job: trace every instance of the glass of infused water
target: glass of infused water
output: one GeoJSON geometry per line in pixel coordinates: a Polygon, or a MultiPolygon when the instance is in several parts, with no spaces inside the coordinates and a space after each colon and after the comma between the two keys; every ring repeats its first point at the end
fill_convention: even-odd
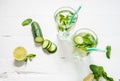
{"type": "Polygon", "coordinates": [[[96,47],[98,43],[98,38],[95,32],[92,30],[88,28],[80,28],[82,29],[78,29],[74,34],[72,38],[73,46],[73,54],[76,56],[82,57],[86,56],[90,54],[90,51],[88,51],[88,48],[96,48],[96,47]]]}
{"type": "Polygon", "coordinates": [[[71,23],[70,21],[72,16],[74,15],[75,11],[73,8],[69,7],[62,7],[58,9],[57,9],[54,15],[54,18],[57,26],[58,32],[58,36],[59,38],[64,40],[68,38],[70,35],[70,31],[74,26],[77,21],[78,17],[78,15],[75,15],[74,19],[73,19],[71,23]]]}

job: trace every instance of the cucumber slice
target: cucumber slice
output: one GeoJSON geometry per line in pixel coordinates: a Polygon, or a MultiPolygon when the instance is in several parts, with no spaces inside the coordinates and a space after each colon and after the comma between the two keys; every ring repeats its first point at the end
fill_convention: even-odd
{"type": "Polygon", "coordinates": [[[74,43],[78,44],[82,44],[83,43],[83,39],[80,35],[76,35],[73,39],[74,43]]]}
{"type": "Polygon", "coordinates": [[[57,47],[54,43],[47,39],[45,40],[44,41],[42,45],[42,48],[46,50],[50,53],[54,53],[57,49],[57,47]]]}
{"type": "Polygon", "coordinates": [[[50,47],[47,49],[49,53],[53,53],[56,52],[57,48],[56,44],[52,43],[50,47]]]}
{"type": "Polygon", "coordinates": [[[42,48],[45,49],[49,46],[50,42],[49,40],[44,40],[43,45],[42,43],[42,48]]]}
{"type": "Polygon", "coordinates": [[[44,41],[43,37],[38,37],[34,38],[34,39],[36,43],[40,43],[40,42],[44,41]]]}
{"type": "Polygon", "coordinates": [[[50,40],[49,44],[46,49],[49,49],[51,47],[52,43],[50,40]]]}

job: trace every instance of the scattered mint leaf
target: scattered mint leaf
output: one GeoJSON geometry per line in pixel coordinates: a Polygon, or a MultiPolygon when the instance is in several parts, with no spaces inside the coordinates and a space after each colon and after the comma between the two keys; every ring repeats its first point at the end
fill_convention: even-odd
{"type": "Polygon", "coordinates": [[[27,62],[29,58],[29,61],[33,61],[31,60],[37,56],[34,54],[28,54],[24,60],[26,62],[27,62]]]}
{"type": "Polygon", "coordinates": [[[28,25],[33,21],[31,20],[33,19],[29,18],[27,19],[22,22],[22,26],[24,26],[28,25]]]}
{"type": "Polygon", "coordinates": [[[37,56],[34,54],[28,54],[27,57],[30,58],[35,58],[37,56]]]}
{"type": "Polygon", "coordinates": [[[103,70],[101,66],[93,65],[94,64],[90,65],[90,68],[94,75],[94,78],[97,80],[95,81],[99,81],[100,77],[102,76],[102,72],[103,70]]]}
{"type": "Polygon", "coordinates": [[[94,75],[94,79],[97,81],[100,81],[98,80],[102,77],[107,81],[114,81],[112,77],[108,77],[107,73],[105,72],[103,67],[101,66],[99,66],[92,64],[89,66],[94,75]]]}
{"type": "Polygon", "coordinates": [[[29,61],[33,61],[31,60],[37,56],[34,54],[28,54],[27,57],[29,60],[29,61]]]}

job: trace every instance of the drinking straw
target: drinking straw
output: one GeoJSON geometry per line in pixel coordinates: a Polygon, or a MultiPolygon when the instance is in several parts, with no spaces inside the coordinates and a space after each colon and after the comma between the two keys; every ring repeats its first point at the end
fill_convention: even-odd
{"type": "Polygon", "coordinates": [[[106,57],[109,59],[110,59],[111,48],[112,47],[108,45],[108,47],[107,45],[105,50],[97,48],[87,48],[87,51],[96,51],[105,52],[106,53],[106,57]]]}
{"type": "Polygon", "coordinates": [[[81,6],[78,7],[78,8],[72,16],[70,20],[70,25],[74,19],[75,15],[77,15],[81,8],[81,6]]]}
{"type": "Polygon", "coordinates": [[[97,48],[87,48],[87,51],[96,51],[107,52],[105,50],[97,48]]]}

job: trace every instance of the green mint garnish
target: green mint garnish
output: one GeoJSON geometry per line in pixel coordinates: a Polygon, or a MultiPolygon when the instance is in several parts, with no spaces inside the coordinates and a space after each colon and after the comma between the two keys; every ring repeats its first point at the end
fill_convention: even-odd
{"type": "Polygon", "coordinates": [[[100,81],[98,80],[102,77],[107,81],[114,81],[112,77],[108,77],[107,73],[105,72],[103,67],[101,66],[99,66],[92,64],[91,63],[90,68],[94,75],[94,79],[97,81],[100,81]]]}
{"type": "Polygon", "coordinates": [[[34,54],[28,54],[27,57],[32,58],[36,57],[36,55],[34,54]]]}
{"type": "Polygon", "coordinates": [[[98,66],[94,65],[90,65],[90,68],[94,75],[94,79],[95,77],[96,81],[100,81],[99,80],[102,75],[102,68],[98,66]]]}
{"type": "Polygon", "coordinates": [[[22,26],[27,26],[28,25],[33,21],[31,20],[33,19],[29,18],[27,19],[22,22],[22,26]]]}
{"type": "Polygon", "coordinates": [[[106,46],[106,56],[109,60],[110,58],[111,50],[111,46],[107,45],[109,46],[106,46]]]}
{"type": "Polygon", "coordinates": [[[60,23],[63,25],[68,25],[69,23],[69,19],[70,21],[71,16],[69,16],[69,15],[65,17],[65,16],[61,14],[59,15],[60,19],[60,23]]]}
{"type": "Polygon", "coordinates": [[[33,61],[31,60],[37,56],[34,54],[28,54],[24,60],[26,62],[27,62],[29,58],[29,61],[33,61]]]}

